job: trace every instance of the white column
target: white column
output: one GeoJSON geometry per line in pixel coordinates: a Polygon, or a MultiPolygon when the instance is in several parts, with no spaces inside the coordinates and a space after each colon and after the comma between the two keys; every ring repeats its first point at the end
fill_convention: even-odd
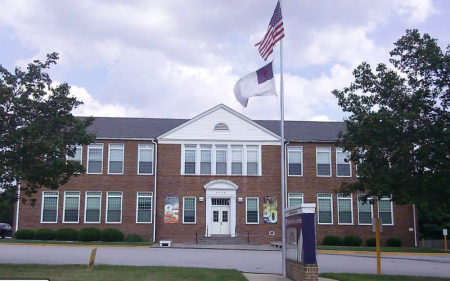
{"type": "Polygon", "coordinates": [[[205,237],[207,237],[211,236],[211,206],[212,208],[211,196],[206,196],[206,222],[205,233],[205,237]]]}
{"type": "Polygon", "coordinates": [[[230,233],[232,237],[235,237],[236,235],[236,231],[235,233],[236,227],[236,196],[232,196],[230,199],[230,233]]]}

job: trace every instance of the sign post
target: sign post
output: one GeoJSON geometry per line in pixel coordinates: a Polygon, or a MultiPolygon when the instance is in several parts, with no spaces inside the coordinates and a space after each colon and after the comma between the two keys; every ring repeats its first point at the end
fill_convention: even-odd
{"type": "Polygon", "coordinates": [[[447,250],[447,229],[443,229],[444,243],[444,248],[446,252],[447,250]]]}
{"type": "Polygon", "coordinates": [[[379,218],[374,218],[372,231],[376,233],[376,246],[377,266],[377,275],[380,275],[381,273],[381,253],[380,247],[381,249],[380,233],[382,230],[382,220],[379,218]]]}
{"type": "Polygon", "coordinates": [[[95,260],[97,250],[96,246],[95,248],[92,248],[87,270],[91,270],[89,269],[93,268],[95,260]]]}

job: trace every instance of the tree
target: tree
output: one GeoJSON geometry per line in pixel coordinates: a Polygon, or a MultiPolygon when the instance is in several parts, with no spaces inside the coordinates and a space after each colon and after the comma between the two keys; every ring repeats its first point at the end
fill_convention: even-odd
{"type": "MultiPolygon", "coordinates": [[[[74,157],[76,149],[74,145],[91,143],[95,139],[94,135],[87,133],[86,128],[92,123],[93,118],[80,119],[73,116],[71,111],[83,103],[70,95],[70,86],[66,83],[54,85],[49,75],[45,71],[58,60],[58,53],[48,54],[45,62],[35,61],[28,65],[26,72],[17,67],[14,73],[10,73],[0,64],[0,189],[12,190],[19,185],[24,196],[20,199],[24,202],[41,188],[56,189],[67,182],[71,177],[83,172],[83,166],[73,161],[66,161],[66,155],[74,157]]],[[[34,205],[35,199],[31,198],[30,202],[34,205]]]]}
{"type": "Polygon", "coordinates": [[[406,34],[395,43],[395,47],[390,53],[393,69],[389,69],[385,64],[378,64],[375,71],[365,61],[353,71],[355,80],[350,86],[333,92],[343,110],[351,115],[344,120],[346,124],[346,132],[341,132],[336,144],[351,152],[349,159],[357,164],[357,171],[359,175],[357,182],[343,184],[338,192],[350,193],[360,191],[370,196],[389,197],[398,204],[414,203],[419,204],[425,203],[432,206],[450,206],[450,116],[449,112],[450,98],[450,45],[444,54],[436,40],[425,33],[422,37],[417,30],[407,30],[406,34]]]}

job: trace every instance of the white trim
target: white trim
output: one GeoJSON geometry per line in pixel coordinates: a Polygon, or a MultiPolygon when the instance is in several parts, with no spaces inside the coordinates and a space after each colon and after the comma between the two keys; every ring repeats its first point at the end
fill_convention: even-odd
{"type": "MultiPolygon", "coordinates": [[[[320,146],[316,146],[316,176],[319,177],[332,177],[332,159],[331,155],[332,149],[331,147],[320,146]],[[329,148],[329,155],[330,175],[318,175],[318,156],[317,158],[318,152],[318,148],[329,148]]],[[[325,151],[321,151],[322,153],[325,151]]]]}
{"type": "MultiPolygon", "coordinates": [[[[360,202],[359,197],[361,197],[365,195],[363,194],[357,194],[357,203],[356,201],[357,205],[357,209],[358,221],[358,225],[372,225],[372,223],[360,223],[360,219],[359,202],[360,202]]],[[[373,205],[372,203],[371,205],[368,201],[367,204],[370,204],[371,209],[371,222],[373,219],[373,205]]]]}
{"type": "Polygon", "coordinates": [[[259,207],[259,197],[246,197],[245,211],[246,223],[247,224],[259,224],[259,214],[260,216],[259,207]],[[248,208],[248,199],[256,199],[257,201],[257,222],[248,222],[248,212],[247,214],[248,208]]]}
{"type": "MultiPolygon", "coordinates": [[[[297,199],[301,198],[302,202],[303,205],[304,203],[304,194],[300,192],[293,192],[289,193],[288,194],[288,200],[287,202],[288,208],[292,207],[294,207],[290,205],[290,199],[297,199]],[[294,196],[291,197],[291,194],[293,195],[296,194],[302,195],[298,197],[294,196]]],[[[293,205],[296,206],[298,205],[293,205]]]]}
{"type": "MultiPolygon", "coordinates": [[[[42,199],[41,206],[41,216],[40,223],[56,223],[58,222],[59,204],[59,191],[43,191],[42,194],[41,201],[42,199]],[[47,197],[56,197],[57,199],[56,212],[56,216],[55,221],[49,222],[44,222],[43,219],[44,201],[44,198],[47,197]],[[47,195],[47,196],[44,194],[48,192],[55,192],[58,194],[56,195],[47,195]]],[[[18,202],[17,204],[19,204],[18,202]]]]}
{"type": "Polygon", "coordinates": [[[223,109],[234,115],[239,118],[240,118],[272,136],[276,138],[276,139],[280,139],[280,136],[279,136],[266,128],[262,126],[245,116],[224,105],[225,104],[220,104],[206,111],[195,117],[184,123],[165,133],[158,137],[156,138],[159,140],[188,125],[200,119],[205,116],[206,116],[219,109],[223,109]]]}
{"type": "Polygon", "coordinates": [[[64,191],[63,200],[63,212],[62,223],[79,223],[80,211],[81,191],[64,191]],[[77,221],[71,222],[67,222],[65,219],[65,214],[66,208],[65,210],[66,204],[66,198],[68,197],[78,197],[78,212],[77,221]],[[78,192],[78,196],[72,195],[66,195],[67,192],[78,192]]]}
{"type": "Polygon", "coordinates": [[[136,224],[152,224],[153,220],[152,215],[153,217],[153,207],[154,209],[153,202],[153,192],[145,191],[137,191],[136,194],[136,213],[135,217],[136,221],[136,224]],[[138,222],[138,210],[139,197],[147,198],[149,197],[151,198],[150,203],[151,201],[151,208],[150,212],[151,214],[150,218],[150,222],[138,222]],[[150,196],[146,195],[139,195],[140,192],[150,193],[151,194],[150,196]]]}
{"type": "MultiPolygon", "coordinates": [[[[342,164],[348,164],[349,166],[350,175],[348,176],[339,176],[338,173],[338,153],[344,153],[341,147],[336,147],[336,159],[335,163],[336,173],[336,177],[340,177],[347,178],[352,177],[352,168],[351,161],[350,161],[346,163],[339,163],[342,164]],[[342,151],[338,151],[339,148],[342,151]]],[[[348,156],[348,159],[350,159],[350,152],[347,152],[348,156]]]]}
{"type": "Polygon", "coordinates": [[[85,198],[84,215],[84,223],[87,224],[97,224],[101,223],[101,219],[102,201],[102,197],[103,193],[100,191],[85,191],[85,198]],[[98,222],[88,222],[86,221],[87,205],[87,198],[90,197],[100,198],[99,211],[99,218],[98,222]],[[90,192],[98,192],[101,194],[99,195],[94,195],[96,196],[90,195],[88,197],[87,193],[90,192]]]}
{"type": "Polygon", "coordinates": [[[184,197],[183,198],[183,215],[182,213],[183,218],[182,223],[185,224],[196,224],[196,218],[197,212],[196,203],[197,201],[195,196],[186,196],[184,197]],[[184,221],[185,217],[184,218],[185,206],[185,199],[187,198],[194,199],[194,222],[186,222],[184,221]]]}
{"type": "MultiPolygon", "coordinates": [[[[124,173],[124,150],[125,146],[124,143],[109,143],[108,146],[108,165],[107,174],[112,175],[123,175],[124,173]],[[111,145],[122,145],[122,172],[120,173],[114,173],[110,172],[110,165],[111,159],[110,161],[111,149],[111,145]]],[[[118,150],[120,148],[114,148],[118,150]]]]}
{"type": "Polygon", "coordinates": [[[86,174],[103,174],[103,165],[104,147],[104,143],[94,143],[90,145],[88,145],[87,152],[87,157],[86,170],[86,174]],[[102,149],[101,158],[101,169],[100,173],[89,173],[89,159],[90,161],[89,153],[90,149],[95,147],[91,147],[91,145],[101,145],[101,151],[102,149]]]}
{"type": "Polygon", "coordinates": [[[334,220],[333,203],[333,194],[331,193],[317,193],[317,224],[324,225],[333,225],[334,220]],[[329,197],[320,197],[322,199],[328,199],[330,200],[331,208],[331,223],[320,223],[320,218],[319,205],[319,194],[326,194],[331,196],[329,197]]]}
{"type": "Polygon", "coordinates": [[[258,140],[257,142],[250,142],[247,140],[228,140],[225,142],[220,140],[208,139],[192,139],[188,140],[179,139],[175,140],[158,140],[158,143],[163,144],[223,144],[227,144],[240,145],[244,143],[244,144],[253,145],[265,145],[276,146],[280,146],[280,142],[258,140]]]}
{"type": "Polygon", "coordinates": [[[354,225],[353,210],[353,197],[351,193],[350,196],[351,197],[341,197],[339,193],[337,196],[337,203],[338,221],[338,225],[354,225]],[[351,223],[340,223],[339,200],[350,200],[351,212],[351,223]]]}
{"type": "MultiPolygon", "coordinates": [[[[106,200],[105,211],[106,209],[105,218],[105,223],[108,224],[120,224],[122,223],[123,209],[123,192],[121,191],[109,191],[107,192],[106,193],[106,200]],[[121,207],[120,211],[121,211],[120,221],[118,222],[108,222],[108,210],[109,194],[111,192],[120,192],[121,194],[120,199],[121,197],[121,207]]],[[[110,196],[113,197],[120,197],[118,196],[110,196]]]]}
{"type": "Polygon", "coordinates": [[[118,138],[108,137],[96,137],[96,140],[130,140],[147,141],[151,141],[155,139],[153,138],[134,138],[122,137],[118,138]]]}
{"type": "Polygon", "coordinates": [[[393,203],[391,199],[392,198],[382,198],[377,201],[377,210],[378,218],[380,218],[379,213],[380,215],[379,206],[379,201],[384,201],[388,200],[390,201],[391,215],[391,219],[392,223],[390,224],[389,224],[382,222],[382,225],[385,226],[394,226],[394,214],[393,203]]]}
{"type": "Polygon", "coordinates": [[[287,146],[287,175],[291,177],[303,177],[303,171],[304,167],[303,162],[303,146],[287,146]],[[300,151],[301,157],[300,161],[301,167],[301,174],[299,175],[290,175],[289,172],[289,154],[290,150],[293,151],[300,151]]]}
{"type": "Polygon", "coordinates": [[[147,144],[141,143],[143,144],[138,144],[138,155],[137,160],[138,158],[137,165],[137,174],[140,175],[153,175],[154,173],[154,145],[152,144],[147,144]],[[143,148],[141,149],[147,150],[151,150],[152,160],[152,173],[139,173],[139,166],[141,155],[141,150],[140,146],[145,146],[143,145],[147,146],[151,146],[151,148],[143,148]]]}

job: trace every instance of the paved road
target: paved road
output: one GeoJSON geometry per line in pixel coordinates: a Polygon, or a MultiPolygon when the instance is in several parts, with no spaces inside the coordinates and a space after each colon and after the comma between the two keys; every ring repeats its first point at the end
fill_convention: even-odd
{"type": "MultiPolygon", "coordinates": [[[[147,265],[181,266],[194,267],[225,268],[233,268],[244,272],[281,274],[281,251],[260,251],[193,249],[156,248],[124,248],[102,247],[97,250],[96,264],[147,265]]],[[[70,246],[37,246],[15,245],[0,245],[0,263],[26,263],[49,264],[87,264],[91,248],[70,246]]],[[[384,255],[382,259],[382,272],[386,274],[415,275],[420,275],[442,277],[450,277],[450,255],[441,256],[397,255],[384,255]]],[[[376,260],[374,255],[354,254],[318,254],[319,272],[341,272],[376,273],[376,260]]]]}

